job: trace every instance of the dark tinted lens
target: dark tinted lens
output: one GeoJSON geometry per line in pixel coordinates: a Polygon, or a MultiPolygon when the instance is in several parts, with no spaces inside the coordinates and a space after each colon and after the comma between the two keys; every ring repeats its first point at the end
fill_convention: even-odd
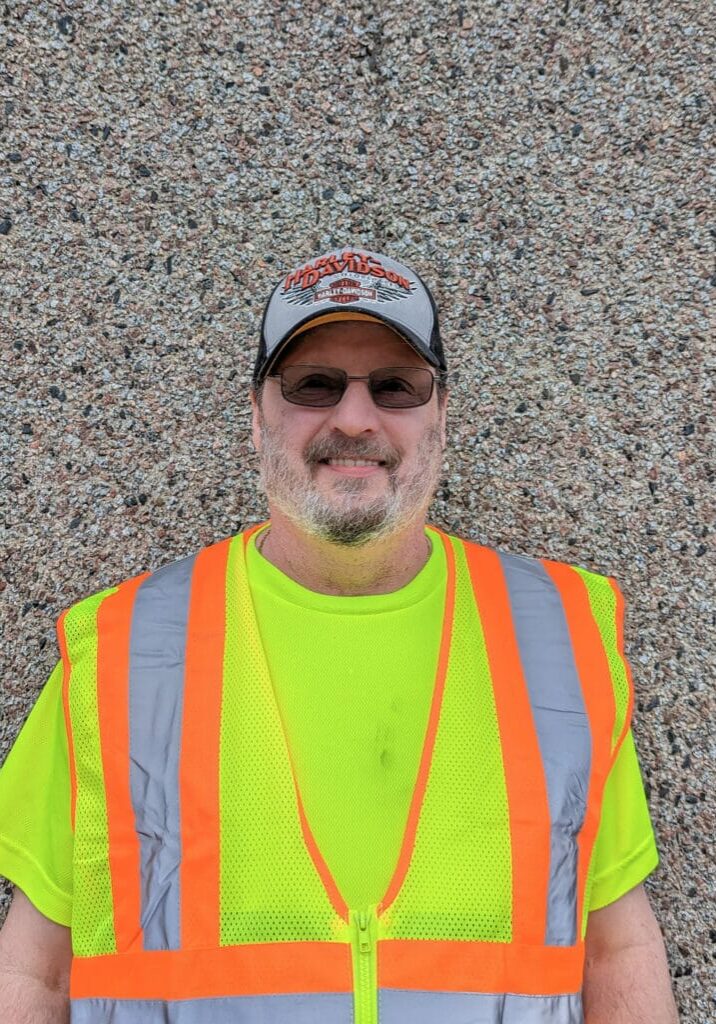
{"type": "Polygon", "coordinates": [[[318,407],[336,405],[340,399],[346,387],[346,375],[344,371],[330,368],[295,365],[284,368],[281,374],[283,398],[295,404],[318,407]]]}
{"type": "Polygon", "coordinates": [[[394,368],[382,368],[370,373],[370,388],[375,403],[380,406],[390,408],[405,408],[418,406],[427,403],[431,397],[433,385],[433,375],[429,370],[417,367],[396,367],[394,368]]]}

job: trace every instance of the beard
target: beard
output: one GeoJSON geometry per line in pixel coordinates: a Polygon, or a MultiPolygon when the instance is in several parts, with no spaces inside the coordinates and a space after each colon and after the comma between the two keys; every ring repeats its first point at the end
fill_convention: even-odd
{"type": "Polygon", "coordinates": [[[261,483],[270,501],[300,529],[318,539],[341,545],[357,547],[396,533],[424,514],[437,486],[442,465],[441,433],[437,425],[429,426],[416,446],[414,461],[402,477],[399,471],[404,462],[399,451],[379,441],[344,437],[323,438],[311,442],[304,451],[302,464],[296,465],[296,455],[290,457],[280,431],[267,429],[262,417],[260,425],[261,439],[261,483]],[[337,477],[328,492],[320,491],[315,482],[315,468],[326,458],[369,458],[383,460],[388,484],[379,495],[366,497],[372,479],[356,477],[337,477]]]}

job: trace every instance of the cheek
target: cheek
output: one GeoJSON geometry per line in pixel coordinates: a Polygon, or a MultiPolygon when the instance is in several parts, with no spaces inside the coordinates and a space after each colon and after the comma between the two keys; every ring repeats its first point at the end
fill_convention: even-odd
{"type": "Polygon", "coordinates": [[[310,443],[320,434],[323,417],[313,416],[309,414],[299,412],[298,415],[283,418],[278,426],[277,434],[288,455],[293,458],[300,458],[303,462],[305,452],[310,443]]]}

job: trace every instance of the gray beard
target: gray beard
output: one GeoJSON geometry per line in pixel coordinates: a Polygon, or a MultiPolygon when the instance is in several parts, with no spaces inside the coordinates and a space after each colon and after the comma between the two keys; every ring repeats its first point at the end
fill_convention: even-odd
{"type": "Polygon", "coordinates": [[[359,547],[397,532],[425,513],[438,482],[442,460],[440,432],[436,426],[427,429],[418,447],[419,454],[414,470],[407,479],[399,480],[397,473],[401,459],[393,449],[383,450],[376,443],[357,440],[324,439],[309,446],[304,454],[304,473],[295,472],[285,454],[285,447],[261,424],[261,482],[269,500],[302,530],[317,538],[337,545],[359,547]],[[370,482],[363,478],[338,478],[332,487],[333,499],[321,494],[310,479],[311,468],[325,457],[379,457],[387,462],[388,490],[367,503],[358,500],[370,482]]]}

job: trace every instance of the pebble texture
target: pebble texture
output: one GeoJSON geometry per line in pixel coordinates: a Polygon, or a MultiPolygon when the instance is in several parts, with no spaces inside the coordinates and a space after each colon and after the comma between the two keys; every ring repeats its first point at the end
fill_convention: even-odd
{"type": "Polygon", "coordinates": [[[663,929],[683,1024],[706,1024],[714,1017],[714,789],[714,522],[714,169],[713,93],[716,16],[701,0],[411,3],[408,17],[402,5],[332,0],[251,0],[232,11],[219,2],[15,2],[5,6],[2,24],[0,189],[2,558],[0,565],[2,753],[12,742],[57,658],[53,622],[71,601],[193,551],[265,517],[251,445],[246,392],[264,300],[272,284],[293,262],[346,242],[384,251],[418,267],[437,295],[453,374],[451,442],[432,521],[480,542],[585,566],[617,577],[627,600],[626,641],[637,689],[634,728],[661,852],[661,866],[647,885],[663,929]]]}

